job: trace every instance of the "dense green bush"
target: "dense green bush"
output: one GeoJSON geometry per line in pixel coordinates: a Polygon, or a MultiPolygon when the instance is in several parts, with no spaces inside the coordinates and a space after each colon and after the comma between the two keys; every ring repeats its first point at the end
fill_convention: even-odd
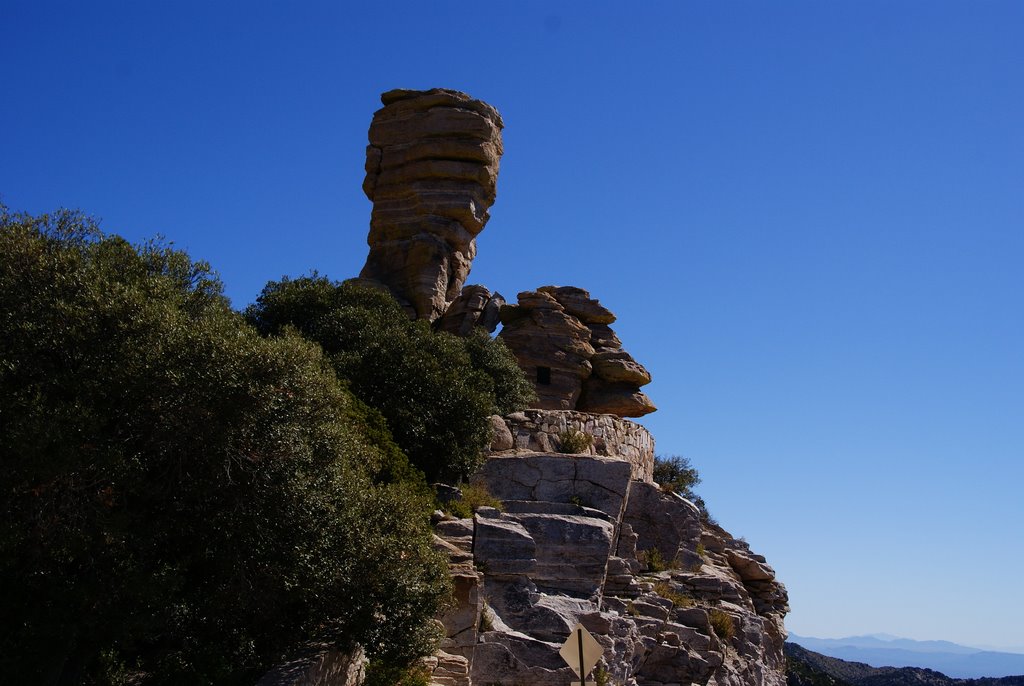
{"type": "Polygon", "coordinates": [[[701,482],[700,476],[687,457],[676,456],[664,457],[656,455],[653,471],[653,480],[666,491],[675,492],[688,498],[693,495],[693,488],[701,482]]]}
{"type": "Polygon", "coordinates": [[[664,490],[668,492],[675,492],[694,503],[699,509],[703,520],[710,523],[715,523],[715,519],[709,515],[704,499],[693,490],[701,481],[698,471],[692,465],[689,458],[677,456],[664,457],[656,455],[653,471],[653,480],[664,490]]]}
{"type": "Polygon", "coordinates": [[[315,275],[269,283],[245,315],[264,334],[275,335],[293,328],[323,347],[340,378],[347,380],[352,393],[383,414],[396,442],[428,479],[456,481],[467,476],[479,466],[483,450],[490,438],[489,415],[519,410],[532,399],[533,390],[503,343],[480,331],[465,339],[431,329],[426,321],[412,321],[391,296],[383,291],[349,283],[340,284],[315,275]]]}
{"type": "Polygon", "coordinates": [[[410,471],[378,414],[355,399],[338,380],[319,347],[291,334],[265,339],[229,308],[209,267],[167,247],[149,245],[136,249],[119,238],[103,236],[83,215],[66,211],[34,218],[0,211],[0,541],[0,683],[73,683],[218,684],[249,683],[304,639],[323,639],[344,647],[359,642],[378,663],[399,666],[432,649],[431,618],[448,593],[446,565],[430,548],[426,515],[431,504],[403,479],[410,471]]]}

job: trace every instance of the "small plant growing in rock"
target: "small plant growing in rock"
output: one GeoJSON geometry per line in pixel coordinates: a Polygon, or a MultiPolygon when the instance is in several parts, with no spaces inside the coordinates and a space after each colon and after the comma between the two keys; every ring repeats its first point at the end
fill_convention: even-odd
{"type": "Polygon", "coordinates": [[[559,451],[566,454],[579,454],[587,451],[593,444],[593,436],[585,432],[570,428],[560,433],[558,437],[559,451]]]}
{"type": "Polygon", "coordinates": [[[610,686],[611,682],[611,675],[608,670],[598,665],[594,670],[593,674],[595,686],[610,686]]]}
{"type": "Polygon", "coordinates": [[[676,559],[666,560],[660,550],[655,547],[653,547],[648,550],[638,554],[638,561],[645,563],[649,572],[655,573],[671,569],[678,569],[678,563],[676,559]]]}
{"type": "Polygon", "coordinates": [[[462,498],[458,500],[453,500],[444,504],[445,510],[457,518],[467,518],[472,517],[474,512],[481,507],[492,507],[500,511],[502,507],[501,501],[492,495],[484,484],[469,484],[461,488],[462,498]]]}
{"type": "Polygon", "coordinates": [[[480,621],[479,631],[482,633],[493,631],[494,629],[493,621],[490,609],[488,604],[485,600],[483,603],[480,621]]]}
{"type": "Polygon", "coordinates": [[[579,507],[583,507],[584,505],[582,498],[578,495],[572,495],[569,500],[570,503],[579,507]]]}
{"type": "Polygon", "coordinates": [[[629,615],[635,617],[640,615],[639,611],[632,600],[627,602],[625,611],[629,615]]]}
{"type": "Polygon", "coordinates": [[[720,609],[715,608],[710,610],[709,615],[709,619],[716,635],[721,639],[725,641],[731,640],[735,634],[735,627],[732,616],[720,609]]]}
{"type": "Polygon", "coordinates": [[[698,556],[699,556],[703,559],[707,559],[707,554],[706,549],[702,542],[697,544],[696,548],[696,552],[698,556]]]}
{"type": "Polygon", "coordinates": [[[681,608],[685,608],[692,607],[695,603],[694,599],[687,595],[675,589],[667,582],[660,582],[655,585],[654,590],[658,595],[671,601],[674,607],[681,608]]]}

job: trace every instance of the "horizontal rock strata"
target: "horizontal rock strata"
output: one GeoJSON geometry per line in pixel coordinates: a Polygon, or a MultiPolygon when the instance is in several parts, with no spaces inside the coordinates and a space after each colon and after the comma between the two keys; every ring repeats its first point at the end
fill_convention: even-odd
{"type": "Polygon", "coordinates": [[[615,684],[626,686],[710,685],[715,686],[781,686],[785,683],[782,648],[788,596],[763,558],[719,527],[703,521],[695,505],[634,475],[634,467],[622,458],[521,451],[492,455],[474,479],[502,501],[503,509],[479,508],[473,519],[440,521],[436,528],[439,537],[449,540],[454,569],[464,564],[469,550],[480,580],[463,578],[459,609],[450,611],[445,625],[450,634],[443,653],[465,658],[466,664],[450,662],[445,673],[434,672],[433,683],[451,686],[537,684],[541,686],[561,686],[576,678],[557,652],[578,621],[602,644],[603,656],[599,666],[615,684]],[[474,646],[452,639],[469,636],[470,617],[476,617],[479,628],[474,646]],[[667,568],[654,566],[659,559],[667,568]]]}
{"type": "Polygon", "coordinates": [[[516,357],[520,366],[535,383],[538,398],[534,408],[555,410],[576,410],[597,414],[611,414],[623,417],[639,417],[654,411],[654,404],[638,389],[651,381],[650,373],[621,347],[621,342],[609,326],[616,316],[581,288],[546,286],[517,294],[517,305],[505,305],[499,310],[503,328],[500,335],[516,357]]]}
{"type": "Polygon", "coordinates": [[[540,452],[551,452],[558,448],[561,435],[571,431],[583,432],[592,437],[594,441],[585,454],[620,458],[628,462],[632,467],[631,478],[648,481],[652,478],[654,459],[654,439],[645,427],[614,415],[598,415],[574,411],[529,409],[502,417],[496,416],[491,419],[494,433],[491,446],[492,452],[514,450],[540,452]]]}
{"type": "Polygon", "coordinates": [[[502,153],[502,119],[494,107],[454,90],[434,89],[426,91],[392,90],[380,96],[384,107],[375,113],[369,131],[363,190],[373,203],[368,243],[371,251],[359,276],[385,284],[417,317],[434,321],[458,298],[476,252],[475,239],[490,217],[488,211],[495,199],[499,160],[502,153]]]}

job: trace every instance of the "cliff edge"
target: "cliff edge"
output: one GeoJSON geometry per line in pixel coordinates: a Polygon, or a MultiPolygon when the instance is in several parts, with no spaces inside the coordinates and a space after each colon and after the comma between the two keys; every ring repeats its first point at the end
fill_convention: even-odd
{"type": "Polygon", "coordinates": [[[480,684],[563,686],[574,678],[558,651],[578,621],[596,637],[605,653],[593,677],[604,683],[634,685],[687,684],[780,686],[785,683],[784,617],[788,609],[786,590],[762,557],[717,525],[702,520],[698,507],[650,481],[654,443],[641,426],[615,416],[555,410],[535,410],[496,420],[494,451],[475,480],[502,501],[502,510],[481,507],[471,519],[440,518],[436,525],[436,545],[448,553],[456,585],[457,606],[441,618],[447,636],[440,651],[428,664],[434,685],[457,686],[480,684]],[[568,430],[584,431],[600,439],[600,449],[591,447],[586,455],[531,450],[568,430]]]}

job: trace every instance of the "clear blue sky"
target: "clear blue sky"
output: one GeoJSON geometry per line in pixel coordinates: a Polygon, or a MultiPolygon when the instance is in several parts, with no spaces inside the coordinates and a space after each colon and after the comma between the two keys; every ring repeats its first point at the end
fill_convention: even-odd
{"type": "Polygon", "coordinates": [[[0,12],[0,193],[7,206],[35,212],[71,205],[102,218],[104,228],[138,240],[159,233],[218,268],[236,307],[249,303],[267,280],[317,269],[338,279],[356,275],[364,259],[370,205],[360,191],[366,130],[383,90],[440,86],[461,89],[498,107],[507,123],[498,197],[470,279],[507,295],[549,283],[582,285],[617,313],[624,345],[654,373],[649,393],[661,410],[643,421],[656,435],[660,453],[689,455],[705,477],[702,492],[721,523],[767,556],[791,591],[790,629],[803,635],[838,636],[876,631],[977,644],[1020,645],[1024,435],[1024,5],[1017,1],[912,1],[596,3],[78,2],[3,0],[0,12]]]}

